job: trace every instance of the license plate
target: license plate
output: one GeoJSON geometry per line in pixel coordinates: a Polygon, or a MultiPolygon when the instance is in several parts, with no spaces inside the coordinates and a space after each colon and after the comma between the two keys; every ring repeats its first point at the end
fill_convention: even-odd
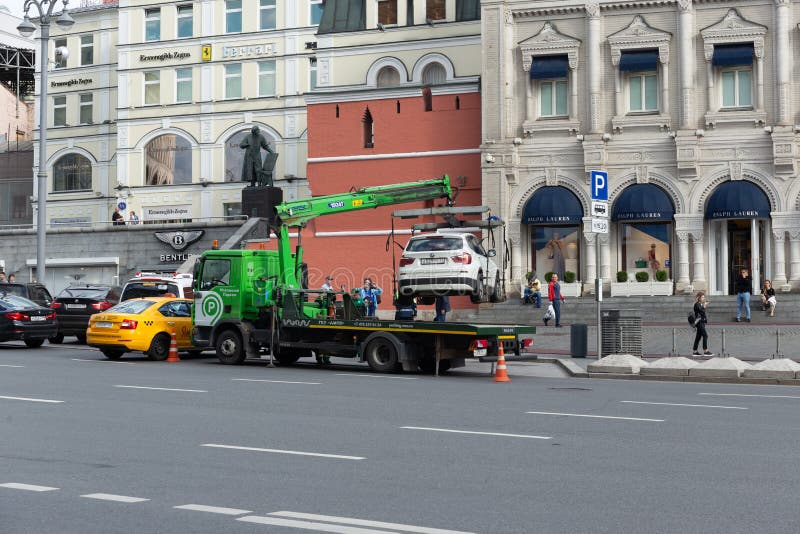
{"type": "Polygon", "coordinates": [[[39,321],[45,321],[47,317],[43,316],[31,316],[30,320],[34,322],[39,321]]]}
{"type": "Polygon", "coordinates": [[[69,309],[85,309],[87,305],[83,304],[66,304],[66,308],[69,309]]]}
{"type": "Polygon", "coordinates": [[[422,258],[419,262],[423,265],[446,264],[446,258],[422,258]]]}
{"type": "Polygon", "coordinates": [[[487,355],[487,349],[485,348],[481,348],[483,349],[474,349],[474,356],[477,357],[482,357],[487,355]]]}
{"type": "Polygon", "coordinates": [[[95,327],[100,328],[111,328],[113,327],[113,323],[111,322],[97,322],[96,324],[95,322],[95,327]]]}

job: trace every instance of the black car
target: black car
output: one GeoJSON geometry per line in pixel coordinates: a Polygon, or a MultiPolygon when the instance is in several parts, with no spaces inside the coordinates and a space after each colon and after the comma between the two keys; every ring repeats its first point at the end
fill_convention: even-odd
{"type": "Polygon", "coordinates": [[[0,286],[0,341],[23,340],[28,347],[33,348],[41,346],[45,340],[55,335],[59,331],[55,313],[52,309],[40,306],[31,300],[4,292],[0,286]]]}
{"type": "Polygon", "coordinates": [[[15,295],[25,298],[34,302],[40,306],[49,307],[53,300],[51,295],[45,286],[39,283],[0,283],[0,293],[15,295]]]}
{"type": "Polygon", "coordinates": [[[58,332],[48,340],[52,343],[61,344],[65,336],[75,335],[80,343],[84,343],[86,339],[86,332],[91,315],[107,310],[118,303],[120,299],[120,287],[103,285],[74,285],[66,288],[60,292],[50,306],[57,313],[58,323],[58,332]]]}

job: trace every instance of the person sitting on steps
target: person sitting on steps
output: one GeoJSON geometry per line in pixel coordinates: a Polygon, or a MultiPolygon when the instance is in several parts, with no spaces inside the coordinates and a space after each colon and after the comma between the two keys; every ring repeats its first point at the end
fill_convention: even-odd
{"type": "Polygon", "coordinates": [[[770,280],[765,280],[764,285],[761,292],[761,301],[762,311],[769,311],[770,317],[774,317],[774,311],[776,304],[776,300],[775,291],[772,285],[770,280]]]}

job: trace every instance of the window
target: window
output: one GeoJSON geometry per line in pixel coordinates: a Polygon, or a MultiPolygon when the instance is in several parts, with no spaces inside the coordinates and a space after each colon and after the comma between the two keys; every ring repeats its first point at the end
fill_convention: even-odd
{"type": "MultiPolygon", "coordinates": [[[[67,64],[67,61],[65,57],[61,56],[55,63],[54,68],[57,69],[66,68],[67,64]]],[[[68,46],[67,45],[67,38],[59,38],[54,41],[54,48],[64,47],[68,46]]]]}
{"type": "Polygon", "coordinates": [[[187,184],[192,182],[192,148],[190,143],[185,139],[174,134],[163,134],[153,139],[145,146],[146,172],[145,181],[146,185],[160,185],[187,184]]]}
{"type": "Polygon", "coordinates": [[[144,101],[145,105],[155,105],[160,104],[160,71],[150,71],[144,73],[144,101]]]}
{"type": "Polygon", "coordinates": [[[66,126],[66,96],[63,95],[59,96],[53,96],[53,126],[66,126]]]}
{"type": "Polygon", "coordinates": [[[568,112],[567,105],[567,83],[566,79],[558,79],[554,80],[541,80],[539,85],[540,93],[540,117],[553,117],[566,116],[568,112]]]}
{"type": "Polygon", "coordinates": [[[423,103],[424,111],[428,112],[432,111],[432,90],[428,87],[424,87],[422,90],[423,103]]]}
{"type": "Polygon", "coordinates": [[[179,5],[177,8],[177,38],[188,38],[193,36],[193,5],[179,5]]]}
{"type": "Polygon", "coordinates": [[[314,90],[317,86],[317,60],[318,59],[314,58],[310,60],[310,77],[309,84],[310,90],[314,90]]]}
{"type": "Polygon", "coordinates": [[[242,64],[230,64],[225,66],[224,78],[225,80],[225,98],[228,99],[241,98],[242,94],[242,64]]]}
{"type": "Polygon", "coordinates": [[[238,33],[242,31],[242,0],[226,0],[225,4],[226,8],[226,33],[238,33]]]}
{"type": "Polygon", "coordinates": [[[276,29],[276,4],[275,0],[260,0],[260,9],[259,13],[260,29],[265,30],[276,29]]]}
{"type": "Polygon", "coordinates": [[[363,129],[363,138],[364,148],[374,148],[374,128],[373,119],[370,111],[368,107],[367,107],[364,114],[362,119],[363,129]]]}
{"type": "Polygon", "coordinates": [[[387,67],[382,68],[379,72],[377,76],[377,87],[387,87],[396,86],[400,84],[400,76],[398,71],[393,67],[387,67]]]}
{"type": "Polygon", "coordinates": [[[310,25],[318,25],[321,19],[323,10],[323,0],[310,0],[310,25]]]}
{"type": "Polygon", "coordinates": [[[94,50],[93,35],[85,35],[80,37],[80,46],[81,66],[93,64],[93,52],[94,50]]]}
{"type": "Polygon", "coordinates": [[[258,77],[259,97],[274,96],[275,94],[276,79],[275,76],[275,68],[276,64],[275,60],[270,60],[266,61],[258,62],[258,77]]]}
{"type": "Polygon", "coordinates": [[[84,155],[74,153],[65,155],[58,159],[53,166],[53,175],[54,179],[53,190],[57,192],[69,191],[92,190],[92,168],[91,163],[84,155]]]}
{"type": "Polygon", "coordinates": [[[180,103],[191,102],[192,98],[192,68],[181,68],[176,70],[176,102],[180,103]]]}
{"type": "Polygon", "coordinates": [[[426,7],[426,18],[434,21],[439,20],[446,20],[446,0],[427,0],[426,7]]]}
{"type": "Polygon", "coordinates": [[[422,75],[422,81],[423,85],[438,85],[446,82],[447,73],[444,67],[438,61],[427,65],[424,69],[422,75]]]}
{"type": "MultiPolygon", "coordinates": [[[[240,143],[251,133],[249,128],[233,134],[225,141],[224,150],[224,182],[241,182],[245,151],[240,148],[240,143]]],[[[266,132],[262,128],[261,133],[274,148],[274,139],[266,132]]],[[[263,162],[268,154],[262,147],[260,152],[263,162]]]]}
{"type": "Polygon", "coordinates": [[[724,70],[721,73],[722,85],[722,108],[731,108],[752,107],[752,67],[743,67],[738,69],[724,70]]]}
{"type": "Polygon", "coordinates": [[[241,202],[237,202],[233,203],[223,203],[223,212],[225,217],[237,217],[242,215],[242,206],[241,202]]]}
{"type": "Polygon", "coordinates": [[[200,290],[209,290],[218,285],[228,285],[230,278],[231,269],[230,264],[230,260],[222,259],[206,259],[202,264],[202,271],[199,286],[200,290]]]}
{"type": "Polygon", "coordinates": [[[629,112],[658,112],[658,90],[657,77],[656,73],[642,73],[632,75],[628,77],[629,101],[629,112]]]}
{"type": "Polygon", "coordinates": [[[156,41],[160,40],[160,8],[145,9],[145,41],[156,41]]]}
{"type": "Polygon", "coordinates": [[[378,23],[385,25],[398,25],[397,4],[398,0],[378,0],[378,23]]]}
{"type": "Polygon", "coordinates": [[[90,92],[85,94],[81,94],[79,98],[80,103],[79,110],[79,124],[93,124],[93,96],[90,92]]]}

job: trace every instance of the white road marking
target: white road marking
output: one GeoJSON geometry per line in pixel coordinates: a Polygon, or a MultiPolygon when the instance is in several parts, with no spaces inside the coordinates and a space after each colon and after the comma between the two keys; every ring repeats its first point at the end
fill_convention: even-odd
{"type": "Polygon", "coordinates": [[[234,378],[233,381],[258,382],[276,383],[289,384],[294,384],[317,385],[321,385],[321,383],[315,382],[291,381],[274,380],[256,379],[246,379],[234,378]]]}
{"type": "Polygon", "coordinates": [[[347,524],[385,529],[393,529],[420,534],[474,534],[469,532],[449,530],[416,526],[412,525],[373,521],[351,518],[283,511],[268,514],[272,516],[284,517],[298,519],[305,519],[330,522],[331,523],[347,524]]]}
{"type": "Polygon", "coordinates": [[[5,488],[22,490],[38,492],[53,491],[57,490],[60,488],[43,486],[25,484],[17,483],[4,483],[0,485],[0,486],[5,488]]]}
{"type": "Polygon", "coordinates": [[[66,401],[58,400],[41,399],[33,398],[18,397],[8,396],[0,396],[0,399],[13,400],[33,402],[46,403],[63,403],[66,401]]]}
{"type": "Polygon", "coordinates": [[[81,497],[93,499],[110,501],[128,503],[135,503],[149,501],[149,499],[120,495],[100,493],[81,495],[81,497]]]}
{"type": "Polygon", "coordinates": [[[235,519],[238,521],[269,525],[290,527],[314,531],[335,533],[342,534],[400,534],[399,532],[393,531],[357,528],[352,526],[328,524],[316,522],[302,521],[277,518],[278,517],[252,516],[246,516],[235,519]]]}
{"type": "Polygon", "coordinates": [[[210,506],[194,504],[189,504],[185,505],[175,506],[172,508],[178,509],[213,513],[227,515],[239,515],[252,513],[252,511],[232,508],[210,506]]]}
{"type": "Polygon", "coordinates": [[[282,454],[307,456],[340,459],[357,460],[364,460],[367,458],[365,457],[340,455],[299,451],[284,450],[264,448],[251,447],[216,444],[201,444],[201,446],[206,447],[249,451],[262,452],[268,452],[282,454]]]}
{"type": "Polygon", "coordinates": [[[180,392],[189,392],[206,393],[209,392],[205,390],[187,389],[170,388],[152,387],[138,386],[124,385],[115,385],[112,387],[121,388],[137,389],[148,390],[169,391],[180,392]]]}
{"type": "Polygon", "coordinates": [[[671,406],[690,407],[713,408],[726,409],[747,410],[750,409],[746,407],[730,406],[713,405],[691,404],[675,403],[655,402],[633,401],[620,401],[621,403],[634,404],[659,405],[671,406]]]}
{"type": "Polygon", "coordinates": [[[552,439],[552,437],[533,435],[516,434],[473,431],[459,430],[438,428],[409,426],[404,426],[400,429],[422,430],[438,432],[453,433],[466,434],[481,435],[519,438],[540,439],[545,440],[552,439]]]}
{"type": "Polygon", "coordinates": [[[75,361],[85,362],[104,363],[124,364],[129,365],[136,365],[136,362],[125,362],[110,360],[87,359],[73,358],[70,360],[75,361]]]}
{"type": "Polygon", "coordinates": [[[698,395],[711,396],[723,396],[746,397],[769,398],[781,398],[796,399],[800,399],[800,396],[778,395],[770,395],[748,394],[720,393],[698,393],[698,395]]]}
{"type": "Polygon", "coordinates": [[[19,368],[24,368],[24,366],[22,365],[16,365],[4,364],[0,364],[0,367],[19,368]]]}
{"type": "Polygon", "coordinates": [[[335,373],[335,375],[342,376],[360,377],[367,378],[375,378],[403,380],[417,380],[419,377],[407,377],[391,376],[375,374],[353,373],[335,373]]]}
{"type": "Polygon", "coordinates": [[[620,420],[640,421],[649,422],[664,422],[664,419],[637,418],[629,417],[607,416],[584,414],[561,413],[553,412],[548,412],[528,411],[527,414],[549,415],[558,416],[575,417],[620,420]]]}

